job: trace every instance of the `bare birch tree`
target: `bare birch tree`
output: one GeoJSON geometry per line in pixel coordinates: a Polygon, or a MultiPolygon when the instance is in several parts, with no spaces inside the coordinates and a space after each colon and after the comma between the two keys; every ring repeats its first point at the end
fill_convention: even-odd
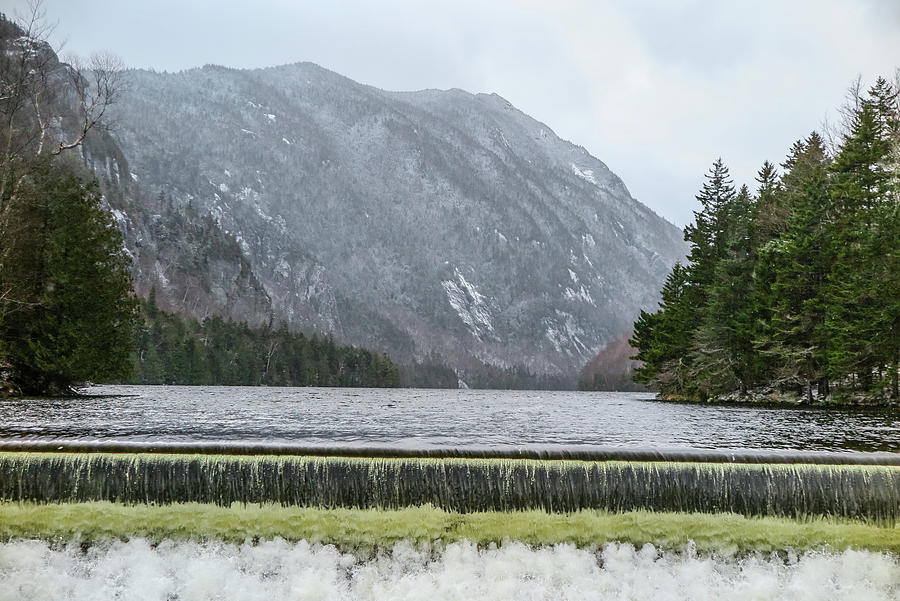
{"type": "Polygon", "coordinates": [[[98,127],[122,89],[122,63],[109,54],[96,54],[83,63],[75,59],[68,64],[59,61],[49,42],[55,25],[48,23],[42,0],[29,0],[25,15],[12,20],[0,15],[0,329],[9,311],[29,302],[18,290],[18,283],[10,274],[10,263],[15,260],[17,241],[28,231],[28,224],[21,219],[19,192],[29,173],[29,166],[40,160],[48,160],[83,144],[89,132],[98,127]]]}

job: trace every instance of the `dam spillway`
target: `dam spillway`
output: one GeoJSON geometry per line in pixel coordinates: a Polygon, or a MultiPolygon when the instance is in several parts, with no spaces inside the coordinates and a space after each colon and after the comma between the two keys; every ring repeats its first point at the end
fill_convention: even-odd
{"type": "Polygon", "coordinates": [[[39,503],[106,501],[129,504],[205,503],[226,506],[235,503],[327,508],[394,509],[427,505],[456,512],[544,510],[555,514],[590,509],[618,512],[641,510],[665,512],[735,513],[746,516],[772,516],[796,518],[829,517],[857,520],[893,526],[900,512],[900,466],[887,455],[880,465],[827,462],[827,455],[817,456],[818,463],[762,463],[732,456],[730,461],[712,461],[716,454],[686,454],[665,462],[659,453],[627,460],[619,458],[596,459],[504,457],[495,452],[480,457],[431,452],[421,455],[370,448],[370,456],[275,454],[221,454],[184,454],[164,445],[152,452],[104,452],[104,445],[95,445],[92,452],[56,452],[3,450],[0,454],[0,500],[39,503]]]}
{"type": "Polygon", "coordinates": [[[386,599],[734,598],[778,598],[894,600],[900,585],[900,538],[897,527],[900,432],[897,412],[698,407],[646,401],[638,395],[522,392],[149,387],[101,387],[101,397],[13,400],[0,405],[0,598],[33,599],[155,598],[162,599],[259,598],[386,599]]]}
{"type": "Polygon", "coordinates": [[[100,387],[103,396],[13,401],[3,404],[0,426],[0,500],[44,503],[106,501],[130,504],[208,503],[223,506],[233,503],[272,504],[294,507],[400,508],[427,505],[456,512],[540,510],[559,513],[590,509],[610,511],[731,512],[744,516],[835,517],[893,525],[900,510],[900,444],[896,412],[704,407],[652,402],[637,394],[535,392],[149,387],[100,387]]]}

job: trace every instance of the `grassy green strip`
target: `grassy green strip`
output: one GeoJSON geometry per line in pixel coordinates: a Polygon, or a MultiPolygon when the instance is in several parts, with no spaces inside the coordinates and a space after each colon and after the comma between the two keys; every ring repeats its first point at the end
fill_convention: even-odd
{"type": "Polygon", "coordinates": [[[192,503],[161,506],[123,505],[103,502],[59,504],[0,503],[0,540],[27,538],[89,542],[136,537],[158,540],[218,539],[237,542],[278,537],[336,545],[345,549],[365,549],[388,548],[400,540],[453,542],[463,539],[485,545],[513,539],[534,545],[571,543],[584,547],[615,541],[641,545],[648,543],[667,549],[681,549],[692,540],[699,552],[724,554],[829,548],[840,551],[849,548],[900,553],[900,528],[829,519],[802,521],[778,518],[747,518],[733,514],[693,514],[636,511],[617,514],[586,510],[568,514],[550,514],[541,511],[454,513],[427,506],[394,510],[325,509],[272,506],[233,506],[228,508],[192,503]]]}

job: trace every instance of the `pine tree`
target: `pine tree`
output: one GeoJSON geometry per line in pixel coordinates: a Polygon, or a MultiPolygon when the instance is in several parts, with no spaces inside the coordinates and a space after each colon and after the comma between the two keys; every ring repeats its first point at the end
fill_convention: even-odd
{"type": "Polygon", "coordinates": [[[896,93],[884,80],[880,80],[860,102],[842,146],[832,165],[832,194],[834,217],[831,224],[835,261],[827,288],[826,326],[831,343],[829,351],[829,374],[833,380],[843,381],[849,378],[864,392],[885,386],[881,375],[893,369],[889,382],[896,382],[898,351],[897,266],[897,196],[891,189],[896,176],[890,169],[890,159],[898,128],[896,93]]]}
{"type": "Polygon", "coordinates": [[[757,333],[756,346],[772,359],[771,366],[780,386],[806,392],[807,399],[812,401],[814,386],[823,397],[829,393],[826,374],[828,338],[824,329],[825,316],[824,289],[832,264],[830,235],[827,220],[831,205],[824,142],[814,131],[807,139],[794,145],[791,156],[785,164],[788,170],[783,178],[784,198],[789,209],[783,234],[765,244],[759,251],[760,262],[767,264],[774,275],[769,297],[770,317],[763,331],[757,333]]]}
{"type": "Polygon", "coordinates": [[[64,166],[46,160],[37,162],[19,188],[18,203],[22,210],[18,218],[27,220],[30,232],[28,239],[20,239],[9,274],[28,278],[27,292],[22,288],[26,302],[5,316],[2,334],[15,383],[25,393],[64,393],[79,383],[120,377],[128,373],[135,315],[135,301],[132,295],[128,260],[122,249],[122,240],[108,213],[102,209],[95,182],[86,183],[64,166]]]}
{"type": "Polygon", "coordinates": [[[739,192],[723,206],[720,215],[722,254],[715,265],[713,281],[708,285],[708,303],[702,310],[703,320],[693,335],[691,350],[694,381],[704,397],[737,389],[745,392],[752,384],[753,353],[752,332],[754,321],[752,296],[747,292],[752,277],[753,265],[750,254],[751,250],[753,202],[748,188],[744,185],[739,192]]]}

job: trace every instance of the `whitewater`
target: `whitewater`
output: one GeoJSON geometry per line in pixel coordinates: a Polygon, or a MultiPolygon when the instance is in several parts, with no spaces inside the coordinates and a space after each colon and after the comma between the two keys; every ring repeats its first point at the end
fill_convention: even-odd
{"type": "Polygon", "coordinates": [[[60,546],[40,541],[9,542],[0,546],[0,600],[64,599],[73,601],[92,600],[179,601],[240,599],[245,601],[318,600],[467,600],[471,599],[518,600],[599,600],[652,599],[656,601],[769,600],[894,601],[900,593],[900,563],[891,555],[862,551],[755,554],[742,557],[697,554],[689,547],[676,552],[612,543],[597,549],[580,549],[570,545],[532,547],[516,542],[482,548],[470,543],[396,544],[392,549],[365,558],[327,546],[274,540],[236,545],[218,542],[162,542],[156,545],[142,539],[81,546],[78,542],[60,546]]]}

